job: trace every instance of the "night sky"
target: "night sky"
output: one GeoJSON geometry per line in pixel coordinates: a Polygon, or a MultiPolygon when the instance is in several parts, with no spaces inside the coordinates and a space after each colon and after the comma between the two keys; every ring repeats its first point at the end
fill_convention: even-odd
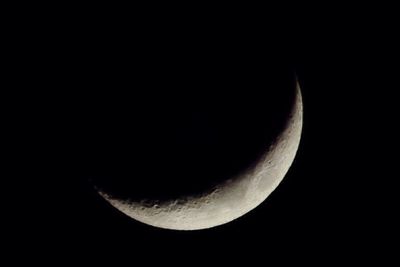
{"type": "Polygon", "coordinates": [[[43,44],[37,41],[31,50],[41,53],[26,53],[29,64],[26,68],[35,69],[25,79],[39,89],[25,93],[22,101],[28,110],[21,111],[23,130],[16,131],[25,153],[20,153],[27,163],[22,171],[31,177],[27,183],[41,188],[33,190],[27,185],[23,190],[36,195],[23,203],[25,211],[17,227],[24,241],[16,244],[29,249],[44,244],[41,255],[48,254],[75,262],[78,256],[84,256],[88,263],[108,258],[122,260],[124,264],[143,266],[135,259],[147,259],[152,263],[180,263],[224,261],[235,262],[236,258],[264,258],[266,266],[270,257],[281,259],[307,259],[319,255],[328,261],[355,254],[353,247],[368,249],[370,240],[380,235],[373,228],[377,206],[369,197],[371,181],[357,158],[369,152],[371,139],[360,133],[358,126],[368,125],[368,118],[356,105],[365,101],[357,89],[361,89],[360,78],[365,74],[361,68],[363,56],[362,47],[351,43],[352,33],[338,32],[328,24],[320,30],[305,24],[264,28],[255,22],[248,22],[252,27],[189,25],[179,28],[161,24],[152,31],[137,26],[130,35],[122,28],[106,27],[107,23],[94,27],[93,23],[78,25],[60,24],[49,31],[35,32],[31,40],[52,40],[43,44]],[[279,117],[286,112],[285,100],[293,88],[295,74],[300,82],[304,105],[304,119],[302,139],[296,158],[282,183],[260,206],[238,219],[227,224],[206,230],[185,232],[158,229],[133,220],[111,206],[97,194],[89,180],[128,186],[132,183],[127,177],[134,177],[146,189],[135,194],[153,194],[161,198],[175,196],[181,192],[194,192],[251,165],[268,142],[271,132],[281,127],[279,117]],[[263,119],[275,127],[263,129],[263,119]],[[370,230],[365,230],[366,221],[370,230]]]}

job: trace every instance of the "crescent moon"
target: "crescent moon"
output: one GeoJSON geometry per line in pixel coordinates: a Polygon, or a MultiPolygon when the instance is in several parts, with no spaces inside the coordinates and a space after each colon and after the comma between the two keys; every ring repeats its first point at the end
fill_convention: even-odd
{"type": "Polygon", "coordinates": [[[230,222],[245,214],[260,205],[276,188],[283,179],[293,162],[298,149],[301,137],[303,120],[303,103],[299,84],[297,84],[295,100],[285,126],[274,142],[267,150],[257,164],[245,173],[232,178],[220,184],[209,191],[197,196],[189,196],[161,203],[154,201],[135,201],[124,199],[120,199],[104,191],[97,189],[98,193],[114,207],[130,217],[143,223],[161,228],[179,230],[194,230],[210,228],[230,222]]]}

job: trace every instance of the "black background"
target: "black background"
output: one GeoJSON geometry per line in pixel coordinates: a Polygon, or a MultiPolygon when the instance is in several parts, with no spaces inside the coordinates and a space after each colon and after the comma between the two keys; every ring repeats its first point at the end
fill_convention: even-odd
{"type": "MultiPolygon", "coordinates": [[[[151,263],[181,263],[247,260],[292,260],[331,261],[349,257],[358,259],[381,244],[381,238],[390,235],[383,230],[388,218],[380,202],[381,185],[376,183],[376,174],[370,162],[375,160],[371,153],[376,141],[375,132],[380,127],[368,108],[379,108],[370,98],[371,81],[366,84],[365,77],[371,75],[368,65],[373,59],[362,39],[363,29],[356,24],[340,26],[321,15],[306,22],[304,17],[290,13],[278,19],[266,19],[264,15],[251,16],[247,13],[238,19],[210,21],[204,18],[186,24],[180,19],[145,20],[136,16],[107,16],[97,14],[96,19],[81,15],[79,22],[65,17],[53,25],[54,17],[37,24],[23,24],[22,41],[15,44],[20,56],[13,64],[24,69],[24,75],[15,79],[14,88],[33,88],[17,94],[20,107],[13,111],[20,119],[15,124],[14,151],[10,158],[22,158],[24,167],[15,167],[17,184],[11,191],[22,196],[22,215],[13,228],[15,248],[25,248],[34,258],[78,261],[83,257],[90,263],[111,259],[113,264],[120,260],[125,264],[136,264],[137,259],[144,259],[151,263]],[[146,125],[156,133],[161,126],[149,126],[147,121],[155,119],[163,127],[170,127],[168,116],[182,116],[181,111],[199,106],[198,99],[217,99],[214,104],[217,108],[233,92],[232,102],[249,101],[243,106],[254,107],[252,102],[261,104],[264,95],[271,95],[278,81],[291,81],[295,72],[302,88],[304,106],[304,122],[302,140],[294,163],[279,187],[257,208],[231,223],[207,230],[184,232],[159,229],[136,222],[113,208],[98,195],[86,179],[95,172],[113,176],[106,163],[110,161],[125,170],[131,163],[123,162],[128,150],[114,158],[108,155],[127,143],[131,136],[119,136],[119,132],[135,131],[146,125]],[[168,109],[170,101],[183,104],[165,115],[159,108],[168,109]],[[119,111],[106,120],[107,127],[103,123],[110,109],[119,111]],[[130,125],[131,115],[141,123],[130,125]],[[112,135],[116,143],[110,144],[107,135],[112,135]],[[255,91],[248,89],[249,79],[255,91]],[[192,74],[191,68],[202,70],[192,74]],[[98,129],[103,129],[101,136],[97,136],[98,129]]],[[[148,168],[159,173],[156,161],[158,136],[141,135],[151,149],[150,162],[140,161],[148,168]]],[[[257,134],[260,113],[253,112],[250,122],[244,119],[240,123],[251,123],[253,133],[257,134]]],[[[252,132],[246,132],[242,142],[251,141],[252,132]]],[[[141,151],[147,151],[147,145],[141,144],[141,151]]],[[[271,108],[280,108],[278,101],[271,108]]],[[[227,162],[225,167],[237,167],[227,162]]],[[[244,151],[247,145],[239,146],[244,151]]]]}

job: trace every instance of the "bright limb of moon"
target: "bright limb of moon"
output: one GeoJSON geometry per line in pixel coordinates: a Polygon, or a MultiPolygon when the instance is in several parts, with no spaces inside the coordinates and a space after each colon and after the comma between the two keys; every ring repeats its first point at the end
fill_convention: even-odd
{"type": "Polygon", "coordinates": [[[165,202],[154,200],[133,201],[128,199],[119,199],[99,189],[99,193],[113,206],[130,217],[146,224],[162,228],[178,230],[194,230],[210,228],[227,223],[245,214],[260,205],[276,188],[283,179],[293,162],[300,143],[303,120],[303,106],[300,88],[297,83],[295,100],[285,126],[276,139],[253,168],[220,184],[213,189],[200,195],[183,197],[165,202]]]}

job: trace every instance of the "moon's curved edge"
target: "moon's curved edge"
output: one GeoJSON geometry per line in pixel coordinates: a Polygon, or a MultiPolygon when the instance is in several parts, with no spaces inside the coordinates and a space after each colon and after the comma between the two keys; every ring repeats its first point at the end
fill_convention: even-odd
{"type": "Polygon", "coordinates": [[[182,198],[161,203],[155,201],[145,200],[138,202],[125,199],[119,199],[103,191],[98,190],[99,194],[113,206],[130,217],[143,223],[157,227],[176,230],[196,230],[209,228],[221,225],[236,219],[258,206],[273,192],[283,179],[293,162],[300,143],[303,121],[303,105],[300,87],[297,82],[296,97],[290,116],[284,129],[254,168],[245,173],[231,179],[216,187],[212,190],[199,196],[182,198]]]}

